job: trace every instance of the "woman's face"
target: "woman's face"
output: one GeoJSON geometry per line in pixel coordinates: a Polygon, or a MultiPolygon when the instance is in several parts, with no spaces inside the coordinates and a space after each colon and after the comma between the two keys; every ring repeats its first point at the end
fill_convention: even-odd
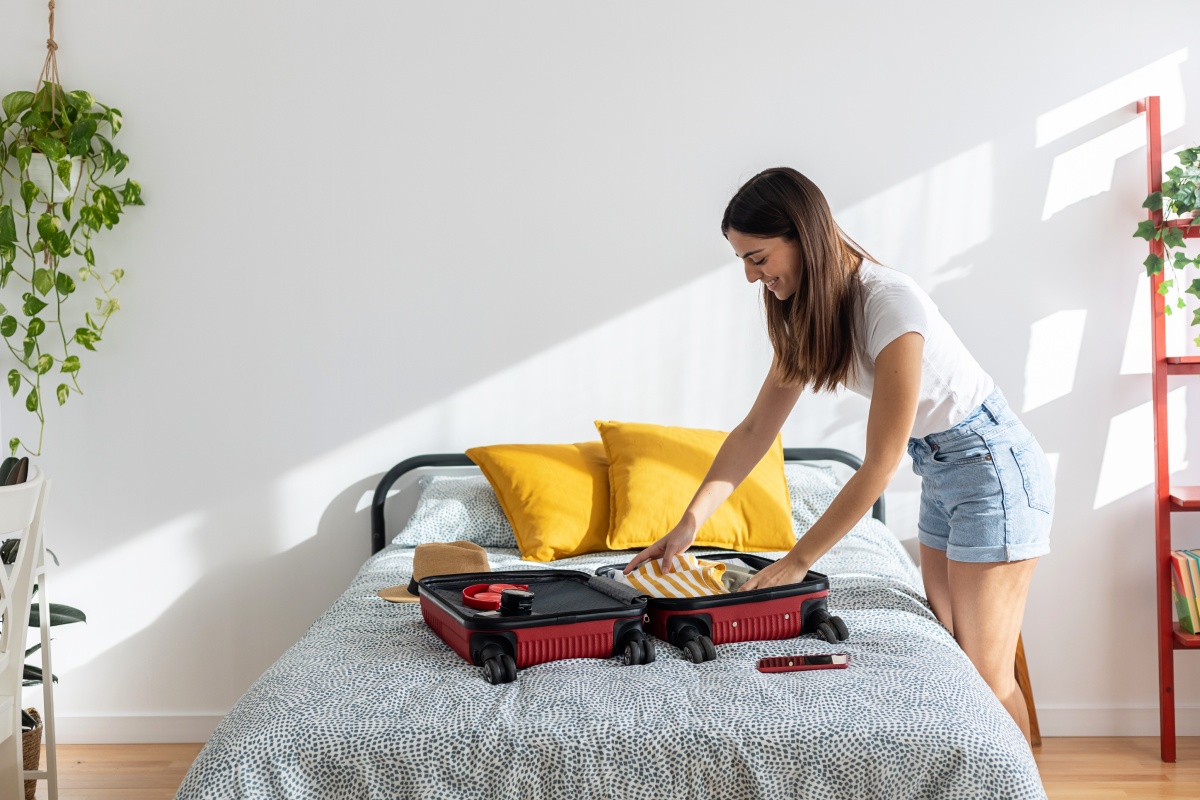
{"type": "Polygon", "coordinates": [[[787,240],[781,237],[763,238],[748,235],[732,229],[727,232],[727,239],[733,247],[735,253],[744,263],[747,280],[752,283],[759,281],[780,300],[786,300],[798,289],[799,251],[797,242],[787,240]]]}

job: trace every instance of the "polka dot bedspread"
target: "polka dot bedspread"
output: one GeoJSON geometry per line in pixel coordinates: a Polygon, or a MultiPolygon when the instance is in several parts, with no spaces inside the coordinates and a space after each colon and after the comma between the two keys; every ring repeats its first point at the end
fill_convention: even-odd
{"type": "MultiPolygon", "coordinates": [[[[1015,798],[1045,798],[1036,765],[1019,730],[946,630],[935,619],[922,596],[919,573],[894,536],[880,523],[868,517],[813,567],[831,577],[829,608],[849,626],[850,640],[831,645],[811,635],[792,640],[722,644],[716,660],[694,665],[668,644],[659,641],[655,664],[625,667],[618,658],[565,660],[526,668],[513,683],[492,686],[425,626],[417,604],[391,604],[375,596],[376,589],[409,582],[413,549],[393,544],[369,559],[345,594],[247,692],[213,733],[178,790],[177,799],[426,798],[497,800],[820,798],[1015,798]],[[755,670],[756,659],[770,655],[849,652],[849,669],[768,674],[755,670]]],[[[549,566],[586,571],[627,559],[627,553],[602,553],[555,562],[549,566]]],[[[491,548],[491,569],[544,569],[547,565],[522,562],[516,550],[491,548]]]]}

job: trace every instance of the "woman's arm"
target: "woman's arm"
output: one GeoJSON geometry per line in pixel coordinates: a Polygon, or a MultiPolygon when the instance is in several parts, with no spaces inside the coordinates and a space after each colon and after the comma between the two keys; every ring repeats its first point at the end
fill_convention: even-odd
{"type": "Polygon", "coordinates": [[[825,512],[801,538],[788,554],[772,565],[762,570],[741,587],[742,591],[800,582],[814,563],[850,530],[867,512],[890,483],[906,451],[916,413],[921,379],[921,369],[924,340],[920,333],[908,332],[884,347],[876,360],[874,385],[868,419],[864,463],[846,483],[825,512]]]}
{"type": "Polygon", "coordinates": [[[664,571],[669,571],[673,558],[691,546],[699,529],[762,459],[773,443],[802,391],[802,387],[788,387],[780,383],[773,365],[749,414],[726,438],[699,488],[684,512],[680,521],[672,530],[634,557],[623,571],[627,574],[645,561],[662,558],[664,571]]]}

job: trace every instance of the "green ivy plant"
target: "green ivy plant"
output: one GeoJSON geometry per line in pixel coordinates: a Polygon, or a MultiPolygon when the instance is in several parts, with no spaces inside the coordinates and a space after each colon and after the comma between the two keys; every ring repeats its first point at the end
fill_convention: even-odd
{"type": "Polygon", "coordinates": [[[102,229],[113,229],[127,206],[143,205],[139,183],[126,179],[123,185],[107,183],[129,165],[127,156],[111,144],[123,125],[120,110],[97,102],[86,90],[65,91],[57,83],[43,82],[36,92],[14,91],[0,101],[0,295],[0,336],[16,364],[6,374],[12,396],[25,392],[25,408],[39,419],[38,449],[32,450],[17,437],[8,442],[12,455],[20,448],[32,455],[40,455],[45,427],[44,384],[53,384],[52,371],[60,377],[54,393],[59,405],[65,404],[72,392],[82,394],[78,381],[83,351],[95,351],[111,315],[121,307],[113,291],[124,275],[121,268],[101,270],[91,239],[102,229]],[[69,192],[65,197],[48,197],[30,178],[30,164],[43,159],[69,192]],[[94,284],[94,309],[71,299],[88,280],[94,284]],[[78,180],[71,184],[72,171],[78,171],[78,180]]]}
{"type": "MultiPolygon", "coordinates": [[[[1132,236],[1150,241],[1162,241],[1163,257],[1152,252],[1143,263],[1148,275],[1161,274],[1168,263],[1176,271],[1183,271],[1190,265],[1200,266],[1200,256],[1191,259],[1186,252],[1185,229],[1200,228],[1200,216],[1194,216],[1200,209],[1200,147],[1183,149],[1177,153],[1180,165],[1168,170],[1160,191],[1148,195],[1142,206],[1153,212],[1162,211],[1162,224],[1157,226],[1152,218],[1141,221],[1132,236]]],[[[1200,299],[1200,278],[1196,279],[1184,290],[1174,277],[1164,277],[1157,291],[1164,296],[1164,312],[1168,315],[1187,306],[1181,293],[1190,294],[1200,299]],[[1166,296],[1173,293],[1174,299],[1166,296]]],[[[1200,310],[1195,310],[1191,324],[1200,327],[1200,310]]],[[[1200,335],[1194,341],[1200,347],[1200,335]]]]}

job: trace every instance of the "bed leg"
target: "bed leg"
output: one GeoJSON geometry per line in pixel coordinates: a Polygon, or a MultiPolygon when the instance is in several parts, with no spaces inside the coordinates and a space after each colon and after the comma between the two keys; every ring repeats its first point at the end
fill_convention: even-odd
{"type": "Polygon", "coordinates": [[[1029,718],[1031,745],[1035,747],[1041,746],[1041,739],[1032,687],[1030,682],[1022,639],[1019,633],[1016,651],[1015,662],[1015,677],[1026,703],[1029,718]]]}

